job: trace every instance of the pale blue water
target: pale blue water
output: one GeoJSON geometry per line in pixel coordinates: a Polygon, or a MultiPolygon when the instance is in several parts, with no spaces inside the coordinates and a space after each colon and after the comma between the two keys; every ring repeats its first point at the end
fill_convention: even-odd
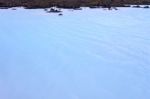
{"type": "Polygon", "coordinates": [[[81,11],[73,11],[64,10],[64,16],[59,16],[56,14],[50,14],[46,13],[42,10],[25,10],[20,8],[14,11],[10,10],[0,10],[0,99],[149,99],[150,97],[150,9],[141,9],[121,8],[116,11],[111,11],[96,9],[93,10],[85,9],[81,11]]]}

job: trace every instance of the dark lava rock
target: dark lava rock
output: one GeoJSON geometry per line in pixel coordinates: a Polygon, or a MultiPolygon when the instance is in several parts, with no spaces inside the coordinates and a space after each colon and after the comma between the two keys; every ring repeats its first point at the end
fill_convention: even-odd
{"type": "Polygon", "coordinates": [[[142,8],[150,8],[149,6],[145,6],[142,8]]]}
{"type": "Polygon", "coordinates": [[[90,6],[89,8],[93,9],[96,8],[100,8],[100,6],[90,6]]]}
{"type": "MultiPolygon", "coordinates": [[[[84,7],[97,8],[97,6],[102,6],[107,8],[114,7],[118,7],[124,5],[150,5],[150,0],[0,0],[0,7],[19,7],[21,6],[27,9],[31,9],[44,8],[49,8],[55,6],[59,8],[73,9],[76,8],[84,7]]],[[[139,6],[134,6],[135,8],[139,8],[139,6]]],[[[52,11],[55,12],[59,12],[57,11],[52,11]]]]}
{"type": "Polygon", "coordinates": [[[74,8],[74,10],[82,10],[82,8],[74,8]]]}
{"type": "Polygon", "coordinates": [[[11,7],[0,7],[0,9],[9,9],[11,7]]]}
{"type": "Polygon", "coordinates": [[[64,15],[61,13],[57,15],[62,16],[64,15]]]}
{"type": "Polygon", "coordinates": [[[111,9],[117,10],[119,10],[115,7],[114,7],[111,9]]]}
{"type": "Polygon", "coordinates": [[[53,8],[52,8],[48,11],[46,12],[51,13],[59,13],[63,11],[53,8]]]}

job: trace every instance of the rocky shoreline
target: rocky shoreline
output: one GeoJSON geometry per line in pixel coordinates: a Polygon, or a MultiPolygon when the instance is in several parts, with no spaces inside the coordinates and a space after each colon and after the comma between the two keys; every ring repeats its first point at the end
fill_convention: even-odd
{"type": "Polygon", "coordinates": [[[76,9],[82,7],[88,7],[92,8],[101,7],[99,6],[104,7],[110,8],[113,7],[127,7],[131,5],[150,5],[150,0],[0,0],[0,7],[2,8],[19,7],[23,7],[28,9],[45,8],[54,7],[54,6],[58,8],[59,8],[76,9]]]}

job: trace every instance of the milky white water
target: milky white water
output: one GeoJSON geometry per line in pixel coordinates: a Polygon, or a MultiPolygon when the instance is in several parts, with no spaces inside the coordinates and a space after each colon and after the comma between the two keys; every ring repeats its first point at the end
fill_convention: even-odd
{"type": "Polygon", "coordinates": [[[16,10],[6,9],[8,10],[0,10],[0,99],[150,99],[150,9],[120,8],[116,12],[115,10],[111,11],[99,9],[86,9],[79,11],[72,11],[64,10],[63,16],[59,16],[56,14],[50,14],[38,9],[34,10],[27,10],[20,8],[16,10]]]}

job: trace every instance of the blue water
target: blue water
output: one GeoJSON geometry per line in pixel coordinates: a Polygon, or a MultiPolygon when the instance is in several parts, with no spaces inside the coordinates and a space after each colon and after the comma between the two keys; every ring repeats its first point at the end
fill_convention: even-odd
{"type": "Polygon", "coordinates": [[[79,11],[63,10],[63,16],[59,16],[56,14],[45,13],[42,9],[31,10],[27,10],[20,8],[16,10],[9,9],[5,10],[0,10],[0,99],[149,99],[150,97],[150,24],[150,9],[143,9],[121,8],[117,11],[113,10],[111,11],[100,9],[92,9],[84,8],[84,10],[79,11]]]}

